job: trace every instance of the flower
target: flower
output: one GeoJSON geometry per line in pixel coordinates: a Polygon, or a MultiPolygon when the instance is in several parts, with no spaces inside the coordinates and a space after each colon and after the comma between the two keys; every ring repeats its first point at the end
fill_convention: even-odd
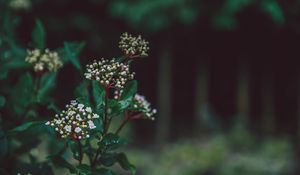
{"type": "Polygon", "coordinates": [[[144,96],[138,94],[137,93],[133,99],[133,103],[130,108],[131,111],[135,111],[143,113],[145,118],[153,120],[156,119],[152,116],[157,113],[157,110],[150,107],[151,105],[145,98],[144,96]]]}
{"type": "Polygon", "coordinates": [[[47,121],[45,124],[55,128],[56,131],[60,134],[62,138],[66,138],[68,137],[72,139],[82,139],[90,137],[89,133],[90,131],[91,130],[96,128],[95,122],[91,119],[99,118],[99,114],[92,113],[92,111],[90,107],[86,107],[82,104],[74,100],[72,100],[70,104],[71,105],[66,105],[66,110],[62,111],[62,113],[58,115],[57,113],[52,121],[47,121]],[[94,117],[89,117],[89,116],[93,116],[94,117]]]}
{"type": "Polygon", "coordinates": [[[39,49],[35,49],[33,50],[28,50],[27,52],[27,56],[24,60],[32,65],[33,65],[35,73],[36,72],[42,72],[46,69],[51,72],[55,72],[63,65],[61,60],[57,52],[51,51],[48,49],[46,49],[43,51],[39,49]]]}
{"type": "Polygon", "coordinates": [[[93,63],[86,66],[87,70],[85,74],[84,74],[87,79],[94,80],[98,81],[101,84],[107,87],[112,87],[118,89],[122,89],[126,83],[128,81],[133,79],[135,73],[130,73],[129,66],[128,64],[120,63],[114,59],[114,58],[110,60],[106,60],[102,58],[102,59],[98,61],[94,60],[94,62],[93,63]]]}
{"type": "Polygon", "coordinates": [[[9,5],[12,9],[17,10],[26,10],[31,8],[31,4],[32,5],[30,0],[10,0],[9,5]]]}
{"type": "Polygon", "coordinates": [[[149,42],[145,41],[139,34],[137,37],[132,36],[132,35],[127,33],[123,33],[120,38],[121,39],[119,43],[119,48],[124,52],[126,56],[131,57],[143,57],[148,56],[148,52],[149,48],[148,46],[149,42]]]}

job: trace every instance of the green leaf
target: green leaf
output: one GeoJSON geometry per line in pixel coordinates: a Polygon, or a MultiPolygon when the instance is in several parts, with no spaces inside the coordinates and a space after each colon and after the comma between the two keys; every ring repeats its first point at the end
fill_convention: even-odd
{"type": "Polygon", "coordinates": [[[88,83],[87,81],[84,81],[76,87],[75,92],[76,93],[74,93],[77,98],[83,97],[88,98],[89,98],[88,83]]]}
{"type": "Polygon", "coordinates": [[[13,106],[12,104],[13,113],[14,112],[17,114],[21,114],[26,111],[26,108],[33,102],[34,92],[33,78],[32,77],[29,73],[25,73],[25,74],[21,76],[14,88],[11,94],[12,102],[13,106]]]}
{"type": "Polygon", "coordinates": [[[89,83],[88,85],[89,82],[88,81],[84,81],[76,87],[74,94],[76,98],[79,102],[87,105],[90,106],[90,99],[89,101],[90,97],[88,87],[89,83]]]}
{"type": "Polygon", "coordinates": [[[0,97],[0,107],[3,107],[5,105],[6,101],[5,97],[1,96],[0,97]]]}
{"type": "Polygon", "coordinates": [[[120,101],[118,101],[114,99],[113,99],[108,101],[109,105],[109,111],[108,111],[110,116],[113,117],[118,116],[123,112],[121,111],[126,108],[123,107],[126,107],[121,105],[123,104],[124,106],[125,101],[124,103],[120,101]]]}
{"type": "Polygon", "coordinates": [[[71,141],[70,143],[70,147],[72,154],[73,152],[73,157],[77,160],[81,160],[80,149],[80,143],[77,141],[71,141]]]}
{"type": "Polygon", "coordinates": [[[30,122],[27,122],[19,126],[15,127],[15,128],[10,130],[8,133],[9,135],[13,135],[18,133],[23,132],[27,130],[37,126],[42,125],[46,122],[44,121],[34,121],[30,122]]]}
{"type": "Polygon", "coordinates": [[[100,106],[104,104],[105,96],[105,88],[99,85],[100,84],[96,81],[94,81],[92,82],[93,92],[93,97],[96,104],[96,106],[97,110],[100,106]]]}
{"type": "Polygon", "coordinates": [[[112,133],[108,133],[108,134],[104,136],[104,137],[101,141],[100,143],[99,141],[99,146],[103,147],[105,149],[111,151],[109,150],[113,150],[117,149],[122,146],[128,143],[123,139],[121,138],[117,135],[112,133]]]}
{"type": "Polygon", "coordinates": [[[137,92],[137,81],[135,80],[131,80],[133,81],[128,82],[125,86],[120,99],[123,100],[130,100],[134,97],[137,92]]]}
{"type": "Polygon", "coordinates": [[[117,154],[115,153],[105,153],[103,154],[102,154],[99,160],[101,163],[103,165],[107,167],[109,167],[113,165],[117,162],[117,154]]]}
{"type": "Polygon", "coordinates": [[[4,70],[0,70],[0,80],[2,80],[6,78],[7,78],[8,72],[8,70],[6,69],[4,70]]]}
{"type": "Polygon", "coordinates": [[[49,157],[55,165],[61,167],[69,169],[70,173],[76,173],[77,171],[75,167],[68,162],[62,157],[58,155],[54,156],[49,157]]]}
{"type": "Polygon", "coordinates": [[[121,167],[125,170],[130,171],[132,175],[135,175],[136,173],[136,167],[130,163],[126,155],[127,154],[121,153],[119,153],[117,157],[117,160],[121,167]]]}
{"type": "Polygon", "coordinates": [[[130,171],[132,175],[135,175],[136,173],[136,167],[130,163],[127,157],[124,153],[104,153],[106,154],[102,154],[102,155],[99,160],[100,160],[101,164],[102,164],[107,167],[113,166],[114,164],[118,162],[123,169],[127,171],[130,171]]]}
{"type": "Polygon", "coordinates": [[[65,42],[64,44],[64,48],[66,53],[66,57],[68,61],[69,59],[73,65],[79,70],[81,70],[81,66],[79,61],[78,58],[79,53],[81,52],[85,45],[85,43],[84,42],[76,43],[71,43],[65,42]]]}
{"type": "Polygon", "coordinates": [[[280,24],[284,24],[285,20],[284,12],[279,3],[275,0],[269,0],[267,1],[262,1],[262,6],[263,10],[267,13],[269,13],[269,14],[273,19],[275,23],[280,24]]]}
{"type": "Polygon", "coordinates": [[[122,93],[120,100],[121,109],[125,109],[129,106],[132,101],[133,98],[137,92],[137,81],[135,80],[128,82],[125,87],[122,93]]]}
{"type": "Polygon", "coordinates": [[[17,69],[24,68],[29,65],[27,64],[29,63],[26,63],[24,58],[20,59],[21,58],[12,58],[5,62],[1,66],[6,69],[17,69]]]}
{"type": "Polygon", "coordinates": [[[78,165],[76,168],[79,175],[92,175],[91,169],[90,166],[89,166],[85,164],[80,164],[82,165],[78,165]]]}
{"type": "Polygon", "coordinates": [[[113,171],[105,168],[100,168],[102,169],[98,169],[92,172],[94,172],[94,174],[101,175],[116,175],[113,171]]]}
{"type": "Polygon", "coordinates": [[[35,26],[32,33],[32,40],[33,44],[36,48],[43,49],[45,48],[46,42],[46,33],[44,27],[42,23],[39,19],[36,19],[35,24],[35,26]]]}
{"type": "Polygon", "coordinates": [[[49,104],[47,108],[50,109],[51,109],[57,113],[58,114],[62,113],[61,112],[61,111],[53,102],[49,104]]]}
{"type": "Polygon", "coordinates": [[[41,78],[38,94],[37,96],[37,100],[40,102],[46,101],[45,100],[46,96],[48,95],[51,90],[55,87],[56,73],[50,73],[45,75],[41,78]]]}

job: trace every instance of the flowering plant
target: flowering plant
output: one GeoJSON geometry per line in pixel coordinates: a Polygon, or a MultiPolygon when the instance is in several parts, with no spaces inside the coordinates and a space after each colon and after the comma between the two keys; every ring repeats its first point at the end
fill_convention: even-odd
{"type": "MultiPolygon", "coordinates": [[[[121,36],[120,47],[125,53],[132,53],[119,59],[113,58],[110,60],[102,59],[96,60],[86,66],[85,78],[91,81],[93,92],[94,104],[88,99],[86,95],[79,95],[76,100],[71,101],[71,105],[66,105],[66,110],[63,110],[60,114],[56,114],[54,120],[45,123],[54,128],[61,137],[70,141],[70,145],[74,158],[80,162],[77,166],[70,165],[62,158],[57,155],[51,158],[54,160],[64,161],[64,163],[71,173],[84,174],[113,174],[113,172],[107,168],[118,162],[124,170],[130,170],[132,174],[135,174],[135,167],[127,159],[126,154],[114,151],[126,143],[122,138],[118,135],[127,122],[134,119],[154,119],[153,115],[156,113],[156,109],[151,109],[150,104],[143,96],[136,94],[137,90],[137,82],[133,79],[135,74],[130,72],[130,62],[138,57],[147,55],[147,48],[146,41],[142,40],[140,36],[136,38],[127,34],[125,36],[130,36],[130,41],[127,37],[121,36]],[[110,125],[114,117],[121,116],[125,115],[124,120],[116,131],[110,131],[110,125]],[[82,163],[84,154],[88,156],[89,160],[87,163],[82,163]],[[131,46],[124,47],[124,42],[137,48],[143,48],[136,51],[131,46]],[[92,144],[95,139],[98,145],[94,148],[92,144]]],[[[80,91],[89,91],[81,87],[80,91]]]]}

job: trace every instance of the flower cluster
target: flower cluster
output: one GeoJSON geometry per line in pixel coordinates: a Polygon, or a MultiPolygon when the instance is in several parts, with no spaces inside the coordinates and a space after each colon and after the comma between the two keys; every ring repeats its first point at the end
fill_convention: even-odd
{"type": "Polygon", "coordinates": [[[25,57],[25,61],[33,65],[35,73],[36,72],[42,72],[46,70],[44,69],[48,69],[48,71],[55,72],[63,65],[61,60],[57,52],[51,51],[48,49],[44,49],[46,50],[42,51],[38,49],[33,49],[35,50],[30,50],[26,51],[28,52],[26,59],[25,57]]]}
{"type": "Polygon", "coordinates": [[[132,36],[131,34],[125,33],[121,35],[119,44],[119,48],[124,52],[126,56],[133,57],[137,57],[135,56],[142,57],[148,56],[148,53],[147,53],[149,49],[148,45],[149,43],[143,39],[142,38],[140,35],[136,37],[132,36]]]}
{"type": "Polygon", "coordinates": [[[22,9],[26,10],[30,8],[31,8],[31,1],[29,0],[10,0],[9,5],[12,9],[19,10],[24,10],[22,9]]]}
{"type": "Polygon", "coordinates": [[[154,120],[155,118],[152,116],[157,113],[157,110],[150,107],[151,105],[145,98],[144,96],[138,94],[137,93],[133,99],[133,105],[131,106],[131,110],[140,112],[144,114],[144,118],[145,117],[148,119],[154,120]]]}
{"type": "Polygon", "coordinates": [[[98,81],[101,84],[107,87],[112,87],[118,89],[122,89],[126,83],[128,81],[132,79],[133,79],[135,72],[131,73],[129,69],[129,65],[128,64],[120,63],[114,59],[114,58],[110,60],[106,60],[102,58],[102,59],[98,61],[94,60],[95,61],[91,64],[87,65],[87,72],[84,74],[87,79],[94,80],[98,81]]]}
{"type": "Polygon", "coordinates": [[[51,121],[49,121],[45,124],[55,128],[56,131],[60,134],[62,138],[66,138],[68,137],[72,139],[77,139],[77,140],[81,139],[88,138],[91,136],[89,134],[90,130],[97,128],[93,121],[95,119],[99,118],[99,115],[93,113],[91,108],[90,107],[86,107],[82,104],[74,100],[72,100],[70,105],[66,105],[67,109],[60,114],[61,115],[56,114],[54,119],[51,121]]]}

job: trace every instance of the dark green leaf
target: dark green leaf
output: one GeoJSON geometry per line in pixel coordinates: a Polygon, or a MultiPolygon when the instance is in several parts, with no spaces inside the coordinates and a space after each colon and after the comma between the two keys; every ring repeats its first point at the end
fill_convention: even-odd
{"type": "Polygon", "coordinates": [[[41,140],[37,138],[30,138],[32,139],[27,139],[22,141],[22,146],[21,146],[17,149],[15,150],[15,154],[21,155],[22,154],[27,153],[31,150],[37,147],[41,142],[41,140]]]}
{"type": "Polygon", "coordinates": [[[29,63],[26,63],[24,58],[21,59],[17,58],[13,58],[15,59],[11,59],[3,63],[2,67],[6,69],[12,69],[23,68],[29,65],[27,64],[29,63]]]}
{"type": "Polygon", "coordinates": [[[21,125],[16,127],[8,132],[9,135],[13,135],[18,133],[23,132],[33,127],[39,126],[44,124],[46,122],[44,121],[34,121],[30,122],[27,122],[21,125]]]}
{"type": "Polygon", "coordinates": [[[121,96],[120,100],[119,104],[120,103],[122,109],[126,109],[130,104],[131,103],[133,98],[137,92],[137,81],[135,80],[128,82],[125,87],[123,91],[121,96]]]}
{"type": "Polygon", "coordinates": [[[80,164],[82,165],[78,165],[76,168],[78,172],[79,175],[92,175],[91,169],[90,166],[89,166],[85,164],[80,164]]]}
{"type": "Polygon", "coordinates": [[[113,117],[120,115],[123,111],[123,109],[125,109],[123,105],[122,107],[122,102],[118,101],[114,99],[110,100],[109,101],[109,111],[108,111],[110,116],[113,117]]]}
{"type": "Polygon", "coordinates": [[[100,168],[102,169],[98,169],[94,171],[94,174],[101,175],[116,175],[113,171],[105,168],[100,168]]]}
{"type": "Polygon", "coordinates": [[[136,173],[136,167],[130,163],[127,157],[124,153],[119,153],[117,157],[117,160],[121,167],[125,170],[130,171],[132,175],[135,175],[136,173]]]}
{"type": "Polygon", "coordinates": [[[50,73],[48,74],[47,74],[43,76],[42,76],[39,87],[40,87],[38,92],[37,99],[40,103],[41,102],[45,101],[45,98],[50,91],[55,87],[56,73],[50,73]]]}
{"type": "Polygon", "coordinates": [[[6,69],[4,70],[0,70],[0,80],[2,80],[6,78],[7,78],[8,72],[8,70],[6,69]]]}
{"type": "Polygon", "coordinates": [[[32,77],[29,73],[25,73],[25,74],[21,76],[14,88],[12,94],[11,92],[12,98],[12,104],[13,104],[12,108],[15,113],[20,114],[24,112],[25,112],[26,108],[33,102],[34,92],[33,78],[32,77]]]}
{"type": "Polygon", "coordinates": [[[113,165],[117,162],[117,154],[115,153],[104,153],[106,154],[102,154],[99,160],[101,163],[103,165],[107,167],[109,167],[113,165]]]}
{"type": "Polygon", "coordinates": [[[61,114],[61,111],[53,102],[48,105],[48,109],[51,109],[55,111],[55,113],[59,114],[60,112],[61,114]]]}
{"type": "Polygon", "coordinates": [[[50,157],[50,158],[55,165],[61,167],[69,169],[70,173],[75,173],[77,172],[75,167],[68,162],[62,157],[58,155],[54,156],[50,157]]]}
{"type": "Polygon", "coordinates": [[[128,82],[124,88],[124,90],[123,91],[120,99],[123,100],[130,100],[134,97],[137,92],[137,81],[135,80],[131,80],[133,81],[128,82]]]}
{"type": "Polygon", "coordinates": [[[108,133],[110,134],[105,135],[101,142],[99,142],[99,146],[101,146],[105,148],[103,149],[110,150],[114,150],[128,143],[123,139],[118,136],[118,135],[112,133],[108,133]]]}
{"type": "Polygon", "coordinates": [[[74,94],[76,98],[76,100],[83,104],[88,105],[86,106],[91,106],[90,99],[89,91],[88,89],[89,83],[88,81],[84,81],[76,87],[74,94]]]}
{"type": "Polygon", "coordinates": [[[104,104],[105,94],[105,88],[99,85],[100,84],[96,81],[94,81],[92,82],[93,90],[93,97],[96,104],[96,108],[98,108],[102,105],[104,104]]]}
{"type": "Polygon", "coordinates": [[[33,44],[36,48],[43,49],[45,48],[46,39],[46,35],[44,27],[42,23],[39,19],[36,19],[35,26],[32,33],[32,40],[33,44]]]}
{"type": "Polygon", "coordinates": [[[5,97],[1,96],[0,97],[0,107],[3,107],[5,105],[6,101],[5,97]]]}
{"type": "Polygon", "coordinates": [[[80,150],[81,148],[80,147],[80,143],[76,141],[71,141],[70,144],[70,148],[73,154],[73,157],[77,160],[81,160],[80,150]]]}
{"type": "Polygon", "coordinates": [[[66,55],[67,60],[70,60],[73,65],[79,70],[81,70],[81,66],[79,60],[78,61],[78,56],[82,49],[83,49],[85,45],[86,44],[82,42],[80,43],[71,43],[65,42],[64,45],[64,47],[66,55]]]}

